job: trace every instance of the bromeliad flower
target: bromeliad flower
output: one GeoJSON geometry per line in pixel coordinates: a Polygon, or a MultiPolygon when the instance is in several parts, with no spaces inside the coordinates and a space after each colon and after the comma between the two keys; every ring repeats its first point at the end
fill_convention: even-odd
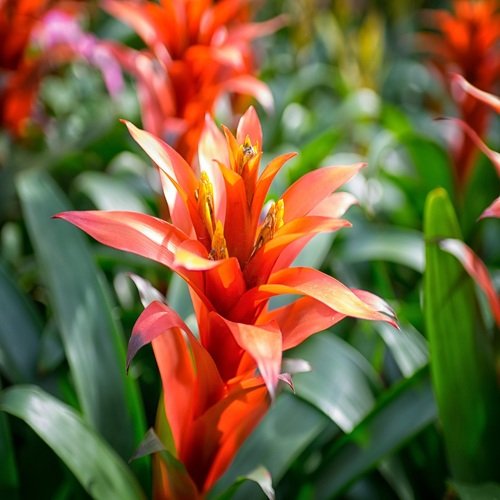
{"type": "Polygon", "coordinates": [[[241,119],[235,137],[226,127],[223,134],[208,117],[198,151],[199,174],[169,146],[153,135],[127,123],[130,133],[158,167],[172,223],[139,213],[106,211],[66,212],[56,216],[71,222],[104,244],[147,257],[167,266],[182,277],[189,286],[199,329],[198,341],[176,313],[163,303],[154,300],[147,306],[135,326],[129,346],[129,359],[146,343],[152,342],[162,378],[165,396],[165,412],[173,437],[171,453],[185,465],[187,471],[182,480],[169,476],[168,468],[161,474],[164,491],[173,491],[181,483],[191,492],[205,493],[227,466],[241,443],[253,428],[275,394],[281,374],[282,352],[299,344],[311,335],[325,329],[348,316],[394,323],[393,313],[382,300],[368,292],[350,289],[332,277],[312,268],[290,267],[296,257],[313,236],[321,232],[335,231],[350,224],[341,217],[354,200],[350,194],[334,192],[359,171],[364,164],[325,167],[308,173],[289,187],[278,200],[264,205],[271,183],[280,169],[294,154],[282,154],[260,170],[262,135],[260,123],[254,109],[250,108],[241,119]],[[293,302],[275,309],[269,307],[270,298],[283,294],[299,296],[293,302]]]}
{"type": "Polygon", "coordinates": [[[107,86],[112,95],[122,87],[122,79],[120,67],[111,54],[93,35],[83,32],[78,24],[76,17],[81,10],[84,2],[71,2],[67,0],[0,0],[0,44],[3,48],[0,52],[0,124],[16,136],[22,135],[31,116],[42,78],[56,66],[78,59],[82,59],[95,66],[102,72],[107,86]]]}
{"type": "Polygon", "coordinates": [[[40,71],[39,65],[27,59],[26,53],[31,41],[32,31],[43,16],[47,13],[54,3],[48,0],[21,0],[17,1],[5,0],[0,0],[0,58],[0,124],[9,129],[13,134],[20,134],[25,120],[31,112],[32,102],[37,91],[40,71]]]}
{"type": "MultiPolygon", "coordinates": [[[[428,17],[429,27],[436,31],[419,35],[420,47],[431,56],[433,63],[441,73],[448,86],[450,73],[458,73],[474,86],[486,92],[492,92],[500,76],[500,11],[496,0],[453,0],[453,12],[442,10],[432,11],[428,17]]],[[[490,110],[472,96],[465,94],[458,104],[460,117],[479,137],[483,137],[488,125],[490,110]]],[[[453,154],[458,185],[462,187],[467,180],[475,158],[475,146],[465,133],[454,146],[453,154]]]]}
{"type": "MultiPolygon", "coordinates": [[[[500,111],[500,99],[497,97],[489,93],[477,88],[472,85],[460,75],[452,75],[452,80],[461,91],[467,94],[472,98],[488,106],[498,114],[500,111]]],[[[494,151],[488,147],[477,133],[469,124],[462,120],[458,119],[454,119],[455,122],[459,124],[472,142],[493,164],[497,172],[498,176],[500,176],[500,153],[494,151]]]]}
{"type": "MultiPolygon", "coordinates": [[[[446,239],[440,242],[440,247],[445,251],[455,256],[462,264],[465,270],[483,291],[489,304],[496,325],[500,328],[500,298],[495,289],[493,282],[485,265],[472,249],[463,242],[456,239],[446,239]]],[[[500,100],[495,96],[473,86],[460,75],[454,75],[454,80],[461,90],[469,94],[472,98],[482,102],[493,109],[496,113],[500,113],[500,100]]],[[[466,123],[461,120],[454,120],[462,127],[476,147],[482,151],[490,160],[496,169],[498,176],[500,176],[500,154],[490,149],[486,145],[472,128],[466,123]]],[[[479,219],[490,217],[500,218],[500,196],[484,210],[479,219]]]]}
{"type": "Polygon", "coordinates": [[[113,43],[114,50],[122,65],[136,79],[144,127],[150,132],[165,139],[188,161],[192,161],[196,154],[197,146],[204,124],[205,113],[213,113],[217,100],[223,95],[231,93],[256,97],[265,108],[272,108],[272,97],[267,86],[254,77],[254,59],[250,43],[253,39],[276,30],[283,23],[281,18],[262,23],[250,23],[251,8],[247,1],[235,0],[191,2],[187,0],[163,1],[157,3],[147,0],[105,0],[102,5],[109,13],[132,27],[147,45],[146,49],[139,51],[113,43]]]}

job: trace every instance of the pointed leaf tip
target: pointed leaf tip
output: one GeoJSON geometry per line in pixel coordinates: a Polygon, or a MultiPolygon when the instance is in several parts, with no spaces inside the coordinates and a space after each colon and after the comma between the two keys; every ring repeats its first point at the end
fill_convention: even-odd
{"type": "Polygon", "coordinates": [[[244,477],[255,482],[259,485],[263,492],[269,500],[275,500],[275,493],[274,489],[272,485],[272,478],[271,474],[268,469],[263,466],[259,466],[251,472],[244,477]]]}
{"type": "Polygon", "coordinates": [[[158,452],[165,451],[166,448],[156,433],[153,428],[150,428],[145,435],[143,439],[134,453],[127,462],[130,463],[138,459],[158,452]]]}

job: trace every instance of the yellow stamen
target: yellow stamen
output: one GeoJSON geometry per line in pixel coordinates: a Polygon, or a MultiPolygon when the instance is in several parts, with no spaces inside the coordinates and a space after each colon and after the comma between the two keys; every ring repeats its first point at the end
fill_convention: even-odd
{"type": "Polygon", "coordinates": [[[214,260],[219,260],[224,259],[229,257],[226,242],[224,235],[224,229],[222,224],[219,219],[216,224],[212,239],[212,246],[211,250],[209,254],[209,259],[214,260]]]}
{"type": "Polygon", "coordinates": [[[271,207],[270,207],[260,230],[253,249],[252,255],[263,245],[272,239],[277,231],[284,225],[284,203],[282,198],[275,203],[272,203],[271,207]]]}
{"type": "Polygon", "coordinates": [[[237,172],[242,175],[244,169],[248,162],[257,155],[258,151],[257,146],[253,146],[250,139],[247,134],[243,145],[240,145],[240,151],[239,160],[237,163],[237,172]]]}
{"type": "Polygon", "coordinates": [[[195,197],[198,204],[198,209],[203,222],[211,238],[213,238],[215,226],[214,213],[214,202],[213,187],[206,172],[202,172],[200,178],[199,186],[195,193],[195,197]]]}

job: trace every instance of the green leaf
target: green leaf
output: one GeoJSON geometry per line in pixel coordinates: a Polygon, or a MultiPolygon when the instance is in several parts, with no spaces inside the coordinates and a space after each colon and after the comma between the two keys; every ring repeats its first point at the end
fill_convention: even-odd
{"type": "Polygon", "coordinates": [[[270,473],[265,467],[259,466],[246,475],[238,477],[235,483],[222,494],[218,496],[218,500],[230,500],[234,498],[234,495],[241,485],[246,481],[252,481],[259,485],[262,491],[269,500],[274,500],[275,494],[270,473]]]}
{"type": "Polygon", "coordinates": [[[0,369],[6,378],[12,382],[17,383],[33,382],[36,378],[36,368],[41,332],[40,322],[35,314],[34,309],[9,276],[5,267],[0,263],[0,369]]]}
{"type": "Polygon", "coordinates": [[[500,446],[500,393],[497,387],[492,347],[480,319],[473,282],[458,261],[439,247],[439,240],[446,238],[462,239],[454,211],[446,192],[440,188],[429,194],[426,204],[424,224],[426,243],[426,257],[427,265],[424,280],[424,309],[427,333],[430,345],[432,378],[450,466],[454,479],[468,483],[494,481],[500,479],[500,446]]]}
{"type": "Polygon", "coordinates": [[[301,148],[300,154],[294,161],[290,163],[291,166],[288,172],[289,176],[289,184],[314,168],[319,166],[326,156],[331,153],[341,136],[338,127],[333,127],[322,132],[322,133],[315,135],[313,139],[301,148]]]}
{"type": "Polygon", "coordinates": [[[38,361],[38,369],[40,373],[47,373],[57,368],[65,359],[64,347],[61,340],[59,333],[53,321],[50,321],[45,327],[40,340],[40,351],[38,361]]]}
{"type": "Polygon", "coordinates": [[[379,462],[378,467],[379,471],[394,490],[400,500],[415,500],[415,495],[412,486],[401,460],[396,454],[383,459],[379,462]]]}
{"type": "Polygon", "coordinates": [[[484,483],[476,485],[467,484],[453,481],[451,484],[458,493],[461,500],[500,500],[500,484],[496,483],[484,483]]]}
{"type": "Polygon", "coordinates": [[[323,233],[315,236],[313,238],[303,249],[294,261],[292,266],[299,267],[301,266],[306,267],[310,267],[319,269],[328,255],[335,237],[335,233],[323,233]]]}
{"type": "Polygon", "coordinates": [[[178,274],[172,274],[170,279],[166,298],[169,305],[171,307],[184,319],[193,313],[193,308],[187,284],[178,274]]]}
{"type": "Polygon", "coordinates": [[[356,350],[347,343],[335,335],[324,332],[310,338],[300,346],[292,350],[289,355],[294,358],[305,359],[311,366],[311,371],[297,374],[293,378],[296,394],[312,404],[328,416],[345,432],[349,432],[365,416],[369,413],[374,404],[373,386],[379,384],[376,374],[366,359],[356,350]]]}
{"type": "Polygon", "coordinates": [[[428,363],[428,347],[425,338],[414,328],[409,324],[400,324],[400,329],[398,330],[385,323],[377,322],[375,328],[382,338],[388,347],[402,374],[406,377],[413,375],[418,370],[428,363]]]}
{"type": "Polygon", "coordinates": [[[441,186],[449,192],[453,192],[454,183],[453,178],[453,168],[447,151],[438,143],[425,136],[413,132],[400,135],[399,140],[409,154],[412,163],[418,174],[418,178],[415,185],[422,194],[441,186]]]}
{"type": "Polygon", "coordinates": [[[364,228],[352,229],[346,237],[346,243],[337,254],[338,258],[346,262],[364,262],[376,260],[388,261],[404,265],[419,272],[423,272],[424,268],[424,246],[422,234],[419,232],[405,229],[390,227],[385,228],[379,228],[375,231],[371,229],[364,228]]]}
{"type": "Polygon", "coordinates": [[[144,418],[135,381],[126,375],[124,340],[113,314],[109,293],[99,272],[94,264],[84,237],[77,229],[61,221],[50,219],[53,214],[69,209],[68,204],[63,195],[49,177],[41,172],[26,172],[18,178],[17,186],[28,228],[44,282],[48,289],[57,325],[60,331],[84,417],[99,433],[103,435],[124,458],[130,457],[145,432],[144,418]]]}
{"type": "Polygon", "coordinates": [[[144,213],[150,212],[147,206],[142,200],[127,184],[124,180],[101,172],[84,172],[75,179],[75,186],[89,197],[98,209],[103,210],[126,210],[144,213]]]}
{"type": "Polygon", "coordinates": [[[19,485],[19,481],[14,456],[14,450],[10,431],[10,427],[6,415],[0,413],[0,464],[3,464],[0,468],[0,498],[18,498],[16,492],[19,485]]]}
{"type": "Polygon", "coordinates": [[[142,457],[166,450],[164,445],[152,427],[147,432],[139,446],[129,461],[132,462],[132,461],[142,457]]]}
{"type": "Polygon", "coordinates": [[[135,478],[124,462],[120,458],[88,425],[74,410],[35,386],[15,386],[0,393],[0,409],[22,419],[46,442],[74,474],[87,492],[95,499],[108,499],[115,498],[131,500],[145,498],[135,478]]]}
{"type": "Polygon", "coordinates": [[[392,388],[380,398],[371,413],[348,434],[336,441],[323,459],[313,478],[317,491],[315,499],[328,499],[340,494],[361,475],[380,464],[380,461],[403,446],[408,440],[434,420],[436,413],[428,372],[425,368],[392,388]]]}

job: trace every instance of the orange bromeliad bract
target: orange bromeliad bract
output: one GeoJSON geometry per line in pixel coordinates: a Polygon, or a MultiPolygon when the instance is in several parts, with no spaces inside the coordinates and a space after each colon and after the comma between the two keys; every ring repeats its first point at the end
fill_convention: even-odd
{"type": "MultiPolygon", "coordinates": [[[[45,61],[40,57],[28,54],[34,31],[48,12],[55,7],[68,9],[68,2],[59,0],[0,0],[0,62],[0,124],[16,136],[21,134],[32,111],[33,103],[37,93],[45,61]]],[[[74,4],[70,11],[76,10],[74,4]]]]}
{"type": "MultiPolygon", "coordinates": [[[[500,77],[500,9],[496,0],[453,0],[453,12],[442,10],[431,11],[428,17],[429,27],[436,31],[419,35],[420,47],[432,57],[432,61],[442,75],[447,84],[453,83],[450,74],[461,74],[471,85],[486,92],[492,92],[500,77]]],[[[477,133],[482,138],[488,126],[488,120],[491,113],[483,103],[468,95],[463,95],[459,103],[460,118],[477,133]]],[[[453,154],[457,184],[461,188],[467,180],[475,158],[475,145],[464,133],[454,145],[453,154]]]]}
{"type": "Polygon", "coordinates": [[[0,0],[0,125],[8,130],[12,135],[19,137],[24,134],[31,117],[42,78],[55,67],[81,58],[101,71],[110,94],[116,93],[122,87],[122,79],[120,67],[105,46],[98,41],[94,35],[82,31],[77,21],[77,16],[85,7],[86,0],[0,0]]]}
{"type": "MultiPolygon", "coordinates": [[[[500,327],[500,296],[496,293],[494,284],[485,265],[472,249],[463,242],[455,239],[448,239],[440,242],[441,248],[455,256],[462,264],[467,273],[472,277],[485,294],[497,326],[500,327]]],[[[500,111],[500,99],[496,96],[483,91],[477,88],[472,85],[460,75],[454,75],[454,79],[457,84],[462,90],[473,98],[483,103],[488,106],[498,114],[500,111]]],[[[467,134],[476,147],[484,153],[491,161],[500,177],[500,154],[490,149],[486,145],[472,128],[466,123],[460,120],[456,120],[467,134]]],[[[481,214],[480,219],[491,217],[496,218],[500,218],[500,197],[497,197],[481,214]]]]}
{"type": "Polygon", "coordinates": [[[112,44],[113,49],[122,66],[136,79],[144,129],[166,140],[189,162],[195,157],[199,138],[204,126],[205,113],[213,114],[218,97],[231,93],[255,97],[266,108],[272,108],[272,96],[267,86],[255,77],[254,60],[251,45],[252,39],[271,33],[283,24],[282,17],[261,23],[250,23],[250,3],[245,0],[225,0],[218,2],[211,0],[163,0],[158,3],[147,0],[103,0],[103,7],[112,15],[132,27],[148,47],[142,50],[135,50],[119,44],[112,44]]]}
{"type": "Polygon", "coordinates": [[[127,123],[130,133],[158,167],[172,223],[139,213],[116,211],[65,212],[56,216],[71,222],[104,244],[150,258],[168,267],[181,276],[189,285],[199,330],[198,339],[175,312],[161,301],[151,301],[135,324],[129,346],[129,360],[144,344],[152,343],[163,384],[165,413],[173,440],[166,448],[185,468],[170,468],[160,463],[156,483],[156,496],[166,498],[197,498],[204,495],[227,468],[239,447],[266,411],[275,395],[280,378],[289,379],[281,372],[282,352],[299,344],[310,336],[331,326],[347,316],[395,323],[394,315],[385,302],[368,292],[349,288],[332,277],[312,268],[289,266],[314,235],[350,225],[341,217],[354,200],[350,193],[334,192],[357,173],[364,164],[325,167],[310,172],[291,185],[278,200],[264,205],[271,184],[279,170],[294,154],[280,155],[260,170],[262,131],[256,112],[251,107],[241,118],[235,136],[226,128],[223,134],[208,117],[198,150],[199,174],[175,150],[153,135],[127,123]],[[273,309],[268,306],[270,298],[283,294],[299,296],[292,303],[273,309]]]}

